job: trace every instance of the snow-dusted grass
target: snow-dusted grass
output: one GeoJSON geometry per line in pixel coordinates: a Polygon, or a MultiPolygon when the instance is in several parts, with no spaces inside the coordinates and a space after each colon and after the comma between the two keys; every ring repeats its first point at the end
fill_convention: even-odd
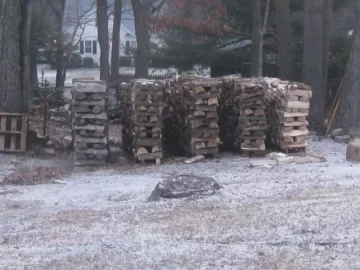
{"type": "Polygon", "coordinates": [[[347,163],[344,158],[345,146],[326,140],[320,142],[312,142],[309,148],[311,152],[325,156],[329,162],[318,164],[296,165],[283,165],[272,169],[247,167],[250,160],[227,154],[219,160],[187,165],[179,163],[137,168],[129,171],[106,171],[76,174],[67,180],[67,185],[45,185],[21,187],[4,187],[9,193],[0,196],[0,269],[184,269],[360,269],[358,255],[360,251],[360,166],[347,163]],[[169,175],[179,173],[194,173],[214,177],[224,188],[214,196],[200,199],[187,199],[146,202],[158,180],[169,175]]]}

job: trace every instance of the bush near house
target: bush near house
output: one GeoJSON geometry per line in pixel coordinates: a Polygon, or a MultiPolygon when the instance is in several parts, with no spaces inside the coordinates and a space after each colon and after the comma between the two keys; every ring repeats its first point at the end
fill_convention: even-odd
{"type": "Polygon", "coordinates": [[[83,60],[83,67],[88,68],[93,68],[95,65],[94,60],[90,57],[84,57],[83,60]]]}
{"type": "MultiPolygon", "coordinates": [[[[70,56],[70,59],[69,64],[67,68],[80,68],[82,65],[82,58],[80,54],[76,53],[72,53],[70,56]]],[[[48,52],[47,56],[48,62],[51,68],[52,69],[56,69],[56,56],[54,53],[50,53],[48,52]]]]}
{"type": "Polygon", "coordinates": [[[71,61],[70,66],[72,68],[80,68],[82,65],[82,58],[80,54],[73,54],[70,61],[71,61]]]}

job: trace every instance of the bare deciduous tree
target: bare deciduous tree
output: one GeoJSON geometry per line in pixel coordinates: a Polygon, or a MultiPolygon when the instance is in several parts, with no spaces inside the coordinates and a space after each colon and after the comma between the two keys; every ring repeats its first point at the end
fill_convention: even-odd
{"type": "Polygon", "coordinates": [[[323,7],[324,5],[323,12],[323,78],[324,92],[325,90],[327,95],[328,93],[327,89],[328,83],[328,76],[329,60],[331,32],[332,22],[332,18],[333,0],[323,0],[323,7]]]}
{"type": "MultiPolygon", "coordinates": [[[[346,72],[342,86],[342,91],[339,100],[339,113],[336,120],[336,126],[344,128],[347,132],[350,128],[360,129],[360,112],[359,108],[360,98],[360,82],[359,78],[360,68],[360,19],[357,19],[357,22],[355,30],[353,34],[353,42],[351,51],[347,66],[346,72]]],[[[358,18],[360,8],[360,3],[358,3],[355,12],[358,18]]]]}
{"type": "Polygon", "coordinates": [[[155,0],[131,0],[134,14],[135,29],[136,33],[136,37],[138,45],[136,53],[135,68],[135,78],[144,78],[148,77],[149,60],[150,40],[156,21],[154,22],[152,28],[149,24],[149,19],[151,14],[155,14],[154,18],[156,19],[166,1],[164,0],[159,3],[155,0]]]}
{"type": "Polygon", "coordinates": [[[97,0],[97,21],[98,35],[98,39],[100,46],[100,79],[103,80],[108,80],[109,74],[109,44],[108,21],[108,9],[107,0],[97,0]]]}
{"type": "Polygon", "coordinates": [[[305,8],[304,12],[305,16],[304,25],[304,43],[303,66],[303,81],[311,86],[313,94],[310,106],[310,119],[309,123],[310,129],[322,131],[324,126],[325,106],[326,93],[324,89],[323,72],[323,0],[305,0],[305,8]]]}
{"type": "Polygon", "coordinates": [[[252,50],[251,73],[252,76],[261,77],[263,68],[263,37],[266,32],[267,28],[268,18],[270,6],[270,0],[266,0],[266,7],[263,22],[262,21],[262,15],[261,8],[262,10],[261,0],[253,0],[252,3],[252,50]]]}
{"type": "Polygon", "coordinates": [[[276,18],[276,23],[278,32],[279,40],[278,58],[279,68],[279,77],[284,80],[294,80],[295,70],[294,61],[293,36],[291,22],[290,4],[290,0],[275,0],[276,18]]]}
{"type": "Polygon", "coordinates": [[[0,111],[6,112],[23,113],[28,112],[28,98],[30,85],[28,73],[29,71],[28,59],[29,53],[29,46],[31,15],[31,1],[9,0],[2,0],[0,3],[0,64],[0,111]]]}
{"type": "Polygon", "coordinates": [[[112,41],[111,62],[111,80],[116,81],[117,81],[119,72],[119,66],[120,44],[120,36],[122,12],[122,0],[115,0],[114,7],[114,15],[113,26],[112,41]]]}

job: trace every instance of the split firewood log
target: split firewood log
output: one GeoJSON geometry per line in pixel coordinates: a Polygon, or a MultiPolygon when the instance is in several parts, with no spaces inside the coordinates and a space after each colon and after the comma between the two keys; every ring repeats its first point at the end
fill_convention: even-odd
{"type": "Polygon", "coordinates": [[[87,97],[85,93],[76,93],[74,97],[76,101],[77,100],[83,100],[87,98],[85,97],[87,97]]]}
{"type": "Polygon", "coordinates": [[[161,131],[161,128],[159,127],[153,127],[152,129],[152,133],[156,133],[161,131]]]}
{"type": "Polygon", "coordinates": [[[195,148],[197,149],[201,149],[206,148],[206,144],[203,142],[199,142],[195,143],[195,148]]]}
{"type": "Polygon", "coordinates": [[[156,116],[154,115],[150,117],[150,122],[152,123],[160,121],[158,120],[160,119],[156,116]]]}
{"type": "Polygon", "coordinates": [[[83,130],[82,129],[79,133],[80,136],[87,137],[88,135],[87,131],[83,130]]]}
{"type": "Polygon", "coordinates": [[[203,105],[205,103],[204,100],[200,99],[201,100],[198,100],[194,103],[197,105],[203,105]]]}
{"type": "Polygon", "coordinates": [[[200,127],[204,125],[203,121],[199,120],[193,120],[192,123],[192,127],[196,128],[200,127]]]}
{"type": "Polygon", "coordinates": [[[265,110],[263,109],[256,109],[254,113],[254,116],[264,116],[265,114],[265,110]]]}
{"type": "Polygon", "coordinates": [[[157,107],[151,106],[148,110],[149,113],[154,113],[159,112],[159,109],[157,107]]]}
{"type": "Polygon", "coordinates": [[[207,144],[207,148],[213,148],[218,147],[218,143],[215,141],[209,141],[207,144]]]}
{"type": "Polygon", "coordinates": [[[148,108],[142,105],[138,107],[138,110],[141,111],[148,111],[148,108]]]}
{"type": "Polygon", "coordinates": [[[255,112],[251,109],[245,109],[243,112],[243,113],[245,116],[250,115],[251,115],[255,112]]]}
{"type": "Polygon", "coordinates": [[[218,100],[215,96],[215,98],[212,98],[208,99],[208,105],[210,106],[214,105],[218,105],[218,100]]]}
{"type": "Polygon", "coordinates": [[[157,146],[154,147],[153,146],[151,152],[154,153],[161,152],[161,148],[157,146]]]}
{"type": "Polygon", "coordinates": [[[104,131],[99,131],[99,130],[94,132],[90,135],[93,137],[99,138],[104,137],[106,136],[104,131]]]}
{"type": "Polygon", "coordinates": [[[195,111],[194,114],[194,116],[200,117],[201,116],[205,116],[205,112],[203,111],[195,111]]]}
{"type": "Polygon", "coordinates": [[[206,114],[206,118],[209,119],[216,118],[217,114],[216,112],[212,111],[211,111],[206,114]]]}
{"type": "Polygon", "coordinates": [[[92,108],[92,112],[95,114],[99,114],[99,113],[103,112],[104,109],[103,106],[97,105],[92,108]]]}
{"type": "Polygon", "coordinates": [[[142,148],[138,148],[136,151],[136,154],[137,156],[144,155],[149,153],[145,148],[141,147],[142,148]]]}
{"type": "Polygon", "coordinates": [[[140,122],[148,122],[148,117],[146,116],[140,116],[136,119],[140,122]]]}
{"type": "Polygon", "coordinates": [[[104,95],[100,93],[94,93],[91,95],[91,99],[94,100],[103,100],[104,99],[104,95]]]}
{"type": "Polygon", "coordinates": [[[142,132],[144,131],[138,133],[139,138],[140,137],[143,138],[147,137],[147,136],[146,132],[142,132]]]}
{"type": "Polygon", "coordinates": [[[205,92],[205,91],[204,87],[200,86],[196,86],[194,89],[194,91],[197,95],[198,94],[205,92]]]}
{"type": "Polygon", "coordinates": [[[209,128],[218,128],[219,127],[217,123],[217,122],[212,121],[211,123],[210,121],[209,128]]]}

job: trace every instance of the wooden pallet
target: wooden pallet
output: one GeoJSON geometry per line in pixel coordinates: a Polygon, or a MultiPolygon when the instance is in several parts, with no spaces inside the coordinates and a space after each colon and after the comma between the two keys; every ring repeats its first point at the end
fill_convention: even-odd
{"type": "Polygon", "coordinates": [[[146,154],[137,156],[136,159],[142,163],[143,165],[145,162],[146,161],[155,161],[157,165],[161,165],[162,155],[162,153],[153,153],[151,154],[146,154]]]}
{"type": "Polygon", "coordinates": [[[26,140],[27,134],[28,116],[27,114],[5,113],[0,113],[0,152],[13,153],[20,153],[26,151],[26,140]]]}
{"type": "Polygon", "coordinates": [[[280,146],[281,150],[287,154],[306,154],[307,152],[307,143],[302,143],[304,144],[299,144],[285,145],[283,144],[280,146]]]}

